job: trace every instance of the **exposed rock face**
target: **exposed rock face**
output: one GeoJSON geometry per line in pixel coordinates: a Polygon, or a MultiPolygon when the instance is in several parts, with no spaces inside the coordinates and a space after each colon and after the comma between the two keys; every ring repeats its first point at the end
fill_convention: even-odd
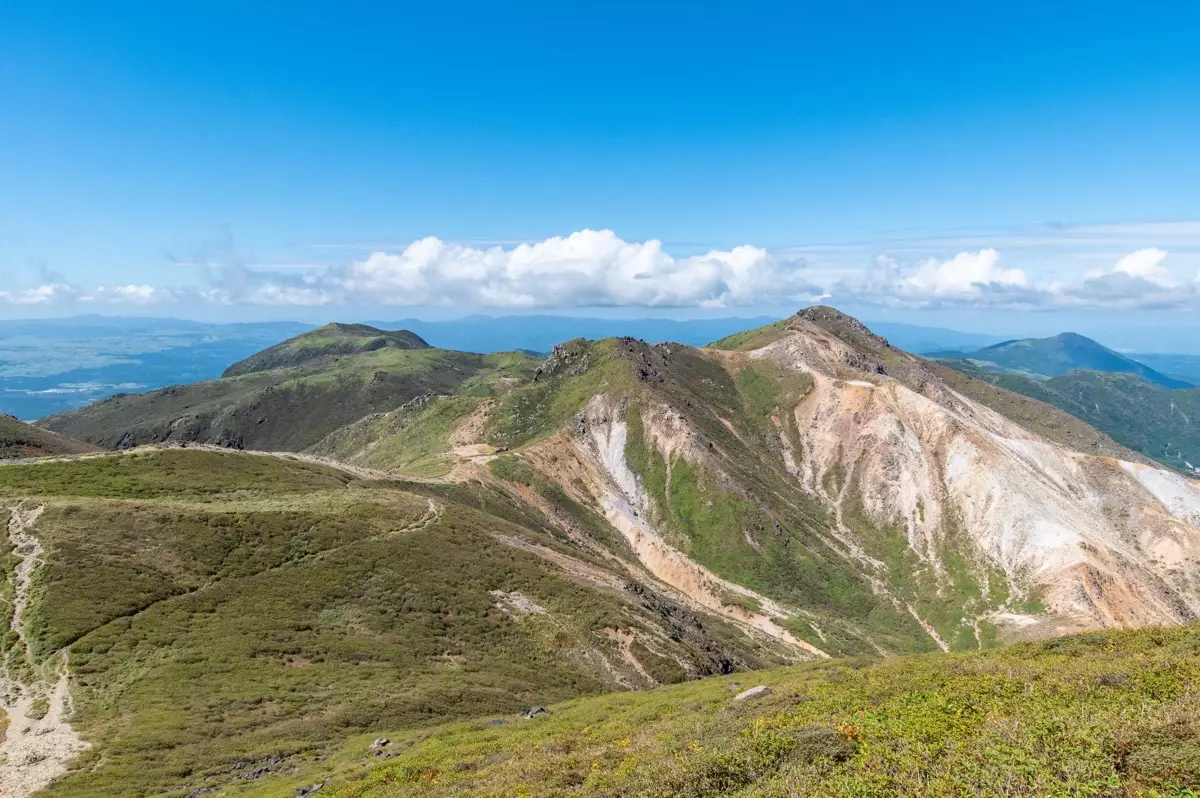
{"type": "MultiPolygon", "coordinates": [[[[817,538],[884,601],[913,620],[936,646],[947,650],[965,633],[982,646],[980,623],[995,625],[1007,637],[1048,634],[1077,629],[1187,622],[1200,616],[1200,484],[1171,472],[1134,462],[1081,452],[1041,437],[950,387],[926,361],[895,349],[856,320],[830,308],[812,308],[790,319],[784,334],[744,353],[652,346],[630,339],[613,342],[639,387],[596,395],[567,426],[568,434],[529,450],[530,462],[556,462],[546,473],[574,498],[597,508],[622,535],[644,569],[705,612],[718,614],[753,635],[805,657],[822,656],[820,618],[803,605],[776,600],[705,567],[690,554],[689,529],[664,524],[672,512],[662,494],[652,495],[628,456],[635,435],[664,462],[667,495],[674,462],[703,473],[725,494],[759,507],[763,519],[739,532],[760,553],[760,535],[796,536],[785,506],[799,496],[825,507],[830,526],[810,525],[805,540],[817,538]],[[741,407],[719,408],[729,390],[720,384],[756,364],[781,375],[803,375],[809,388],[773,411],[767,436],[737,416],[741,407]],[[966,601],[956,628],[930,621],[921,607],[951,600],[942,594],[965,567],[982,595],[966,601]],[[882,561],[866,536],[899,536],[908,565],[882,561]],[[928,585],[906,592],[896,587],[904,567],[922,573],[928,585]],[[758,479],[763,469],[779,474],[790,488],[772,488],[758,479]],[[790,631],[811,622],[816,635],[802,639],[790,631]]],[[[553,371],[578,370],[586,353],[563,350],[553,371]]],[[[871,646],[887,649],[869,630],[850,630],[871,646]]]]}
{"type": "Polygon", "coordinates": [[[734,701],[742,701],[759,697],[770,694],[772,690],[771,686],[760,685],[748,689],[740,693],[734,697],[734,701]]]}
{"type": "Polygon", "coordinates": [[[839,505],[854,499],[876,522],[903,526],[911,547],[935,567],[944,567],[937,552],[947,536],[959,532],[1020,591],[1044,590],[1048,607],[1074,627],[1121,626],[1189,621],[1200,615],[1200,585],[1193,574],[1200,559],[1200,485],[1163,469],[1085,455],[1042,440],[991,410],[953,392],[929,373],[916,386],[878,374],[867,380],[845,380],[843,367],[855,350],[842,340],[802,324],[790,335],[750,354],[812,375],[815,387],[793,412],[805,450],[795,477],[806,490],[817,493],[833,469],[844,475],[846,490],[827,499],[839,505]]]}
{"type": "Polygon", "coordinates": [[[589,353],[587,342],[581,338],[561,344],[555,345],[546,361],[535,371],[534,381],[554,376],[577,376],[587,373],[589,366],[589,353]]]}

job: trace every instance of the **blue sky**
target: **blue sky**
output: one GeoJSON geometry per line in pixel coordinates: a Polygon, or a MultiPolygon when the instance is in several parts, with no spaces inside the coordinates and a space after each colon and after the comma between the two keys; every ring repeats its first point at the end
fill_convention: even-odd
{"type": "Polygon", "coordinates": [[[26,3],[0,2],[0,316],[60,315],[90,310],[240,318],[380,317],[379,307],[407,316],[546,310],[667,315],[782,313],[808,301],[830,301],[870,316],[980,328],[1048,328],[1108,323],[1186,326],[1200,308],[1200,8],[1195,2],[943,4],[847,3],[605,3],[26,3]]]}

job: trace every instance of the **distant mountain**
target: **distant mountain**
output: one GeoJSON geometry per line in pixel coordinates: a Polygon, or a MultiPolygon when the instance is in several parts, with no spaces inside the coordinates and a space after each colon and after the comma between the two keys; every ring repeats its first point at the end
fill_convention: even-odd
{"type": "Polygon", "coordinates": [[[971,352],[1004,341],[1004,337],[986,334],[965,332],[939,327],[930,327],[894,322],[867,322],[873,331],[888,340],[891,345],[909,352],[920,354],[941,350],[952,350],[971,352]]]}
{"type": "Polygon", "coordinates": [[[1075,370],[1082,370],[1135,375],[1153,384],[1172,389],[1192,387],[1189,383],[1171,377],[1076,333],[1063,333],[1050,338],[1013,340],[986,347],[975,352],[943,351],[929,353],[930,357],[943,360],[968,359],[984,369],[1054,377],[1075,370]]]}
{"type": "Polygon", "coordinates": [[[1149,353],[1138,352],[1128,355],[1133,359],[1146,365],[1170,377],[1200,386],[1200,356],[1192,355],[1149,353]]]}
{"type": "Polygon", "coordinates": [[[210,443],[235,448],[296,451],[314,444],[333,431],[373,413],[387,412],[422,396],[466,390],[485,397],[497,380],[524,378],[534,371],[539,360],[521,353],[476,354],[431,348],[413,332],[388,332],[364,325],[333,324],[302,334],[231,366],[223,378],[136,394],[118,394],[91,406],[45,418],[39,423],[47,429],[109,448],[126,448],[149,443],[178,442],[210,443]]]}
{"type": "Polygon", "coordinates": [[[0,460],[31,457],[77,454],[99,451],[98,447],[62,436],[26,423],[6,414],[0,414],[0,460]]]}
{"type": "Polygon", "coordinates": [[[364,324],[352,324],[332,323],[299,335],[255,354],[230,366],[221,376],[229,377],[274,369],[301,366],[333,356],[358,354],[386,349],[415,350],[432,348],[423,339],[408,330],[386,331],[364,324]]]}

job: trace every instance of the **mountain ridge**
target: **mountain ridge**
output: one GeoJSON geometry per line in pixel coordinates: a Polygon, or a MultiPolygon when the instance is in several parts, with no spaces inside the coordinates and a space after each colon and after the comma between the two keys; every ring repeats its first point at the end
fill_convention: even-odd
{"type": "Polygon", "coordinates": [[[37,457],[59,455],[71,455],[99,451],[98,447],[51,432],[21,421],[12,416],[0,413],[0,460],[28,457],[37,457]]]}
{"type": "Polygon", "coordinates": [[[298,451],[370,413],[386,411],[420,396],[464,390],[487,394],[507,380],[519,379],[534,369],[537,359],[521,353],[477,354],[436,349],[408,331],[387,332],[364,325],[343,325],[334,323],[296,336],[231,366],[223,378],[137,394],[119,394],[92,405],[41,419],[38,426],[107,448],[127,448],[147,444],[173,442],[210,443],[235,448],[298,451]]]}
{"type": "Polygon", "coordinates": [[[817,307],[702,348],[623,337],[560,343],[544,361],[384,346],[95,406],[85,420],[123,448],[83,459],[0,467],[0,508],[44,546],[39,560],[18,545],[0,562],[46,586],[0,608],[18,607],[23,638],[4,632],[5,668],[23,695],[51,696],[69,687],[75,729],[93,748],[49,792],[58,795],[189,793],[236,784],[249,771],[277,785],[347,738],[395,729],[422,730],[449,720],[786,663],[974,650],[1077,631],[1194,623],[1200,615],[1200,483],[1163,470],[1060,410],[902,351],[836,308],[817,307]],[[298,390],[271,429],[302,427],[295,437],[242,438],[240,452],[212,446],[187,405],[208,390],[214,419],[248,396],[298,390]],[[416,380],[330,415],[334,398],[358,396],[380,371],[416,380]],[[149,406],[166,432],[143,447],[126,421],[149,406]],[[296,451],[248,451],[278,442],[296,451]]]}

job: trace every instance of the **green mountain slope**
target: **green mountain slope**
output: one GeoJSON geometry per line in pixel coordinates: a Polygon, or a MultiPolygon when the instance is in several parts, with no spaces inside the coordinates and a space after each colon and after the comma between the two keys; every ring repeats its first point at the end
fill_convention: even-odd
{"type": "Polygon", "coordinates": [[[372,754],[367,736],[352,740],[331,758],[287,780],[272,779],[246,795],[287,795],[298,787],[325,784],[320,794],[343,798],[391,798],[395,796],[622,796],[780,798],[787,796],[1188,796],[1200,785],[1200,722],[1192,704],[1192,685],[1200,675],[1200,629],[1194,628],[1098,633],[973,654],[851,659],[701,681],[637,694],[622,694],[565,703],[534,719],[496,727],[479,720],[417,733],[400,730],[387,734],[386,760],[372,754]],[[738,701],[736,696],[753,684],[771,688],[765,695],[738,701]]]}
{"type": "Polygon", "coordinates": [[[1200,388],[1169,390],[1132,375],[1077,371],[1046,380],[1035,380],[1012,374],[1001,374],[982,369],[972,361],[946,361],[949,365],[977,379],[1055,406],[1102,431],[1124,446],[1175,469],[1191,474],[1200,474],[1200,388]]]}
{"type": "Polygon", "coordinates": [[[280,773],[321,756],[322,747],[357,733],[392,727],[415,728],[484,712],[511,714],[529,705],[784,661],[712,616],[702,617],[625,569],[600,557],[541,515],[496,491],[432,487],[374,480],[322,465],[256,454],[178,449],[0,469],[0,507],[43,547],[27,594],[19,577],[27,549],[7,553],[5,607],[2,678],[13,678],[53,716],[63,711],[54,695],[69,654],[74,730],[92,745],[47,795],[182,795],[239,784],[249,772],[280,773]],[[14,606],[22,635],[10,632],[14,606]]]}
{"type": "Polygon", "coordinates": [[[97,447],[50,432],[20,421],[12,416],[0,414],[0,460],[16,458],[79,454],[97,451],[97,447]]]}
{"type": "Polygon", "coordinates": [[[1073,370],[1082,370],[1135,375],[1153,384],[1172,389],[1192,387],[1189,383],[1173,378],[1150,367],[1105,347],[1093,340],[1075,333],[1064,333],[1050,338],[1014,340],[987,347],[968,354],[957,352],[933,353],[930,357],[938,359],[969,359],[981,368],[1049,377],[1061,375],[1073,370]]]}
{"type": "Polygon", "coordinates": [[[230,366],[222,375],[227,377],[274,369],[294,367],[318,361],[325,362],[342,355],[350,355],[390,348],[405,350],[430,349],[429,345],[416,334],[406,330],[386,331],[363,324],[332,323],[299,335],[268,348],[230,366]]]}
{"type": "Polygon", "coordinates": [[[494,393],[496,384],[526,376],[536,367],[537,359],[518,353],[482,355],[430,348],[410,333],[387,333],[360,325],[328,325],[278,345],[231,367],[227,376],[217,380],[167,388],[145,394],[117,396],[82,409],[43,419],[42,427],[107,448],[127,448],[148,443],[198,442],[245,449],[297,451],[312,445],[335,430],[373,413],[389,411],[419,396],[460,391],[482,395],[494,393]]]}

